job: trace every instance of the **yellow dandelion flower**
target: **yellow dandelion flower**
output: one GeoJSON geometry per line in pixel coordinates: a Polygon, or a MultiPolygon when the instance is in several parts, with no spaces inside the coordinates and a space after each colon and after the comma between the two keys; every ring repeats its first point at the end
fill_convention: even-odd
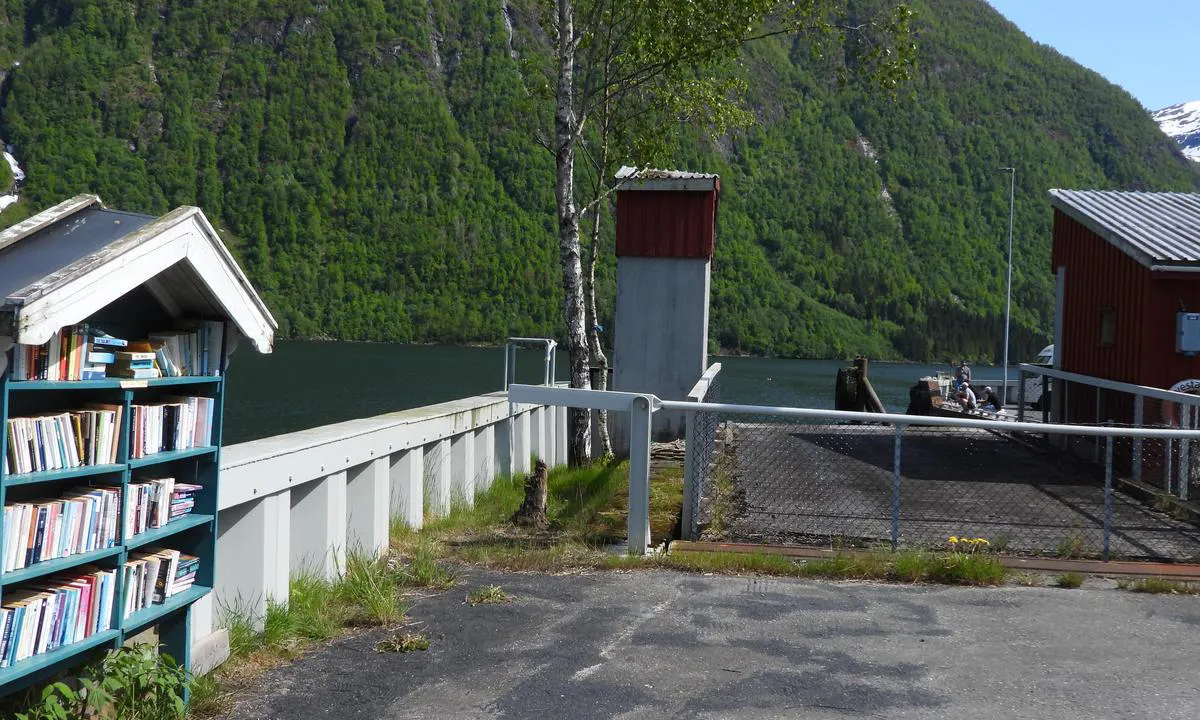
{"type": "Polygon", "coordinates": [[[959,540],[960,539],[956,536],[951,536],[948,538],[948,542],[952,544],[956,544],[959,540]]]}

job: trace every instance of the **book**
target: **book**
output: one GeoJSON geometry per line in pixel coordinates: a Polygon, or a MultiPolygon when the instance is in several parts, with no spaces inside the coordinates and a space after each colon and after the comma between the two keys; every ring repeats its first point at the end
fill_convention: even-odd
{"type": "Polygon", "coordinates": [[[3,568],[6,572],[26,567],[35,563],[114,547],[116,543],[116,521],[120,489],[112,487],[84,487],[64,492],[59,498],[41,499],[33,501],[8,503],[4,507],[3,541],[4,545],[3,568]]]}
{"type": "Polygon", "coordinates": [[[89,334],[89,342],[94,347],[125,347],[129,344],[126,340],[114,337],[97,328],[92,328],[89,334]]]}
{"type": "Polygon", "coordinates": [[[64,412],[52,412],[30,417],[9,418],[6,422],[9,440],[5,449],[5,459],[9,473],[15,474],[74,468],[82,465],[115,462],[117,417],[121,406],[111,405],[64,412]],[[97,435],[92,431],[99,424],[110,429],[107,433],[97,435]]]}
{"type": "Polygon", "coordinates": [[[87,353],[86,362],[92,364],[110,364],[116,362],[116,357],[114,352],[106,351],[91,350],[87,353]]]}
{"type": "Polygon", "coordinates": [[[160,377],[160,372],[157,368],[153,367],[131,368],[118,365],[113,365],[108,368],[107,372],[109,376],[116,377],[134,379],[154,379],[160,377]]]}

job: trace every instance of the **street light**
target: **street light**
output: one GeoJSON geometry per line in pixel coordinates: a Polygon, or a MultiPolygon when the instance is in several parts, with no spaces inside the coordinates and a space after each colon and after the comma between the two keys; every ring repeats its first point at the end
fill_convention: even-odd
{"type": "Polygon", "coordinates": [[[1003,352],[1003,388],[1001,398],[1002,407],[1007,401],[1007,390],[1009,362],[1009,348],[1011,312],[1012,266],[1013,238],[1013,223],[1015,188],[1015,167],[1010,167],[997,168],[999,172],[1006,172],[1010,174],[1010,210],[1008,240],[1008,252],[1007,275],[1005,319],[1004,345],[1003,352]]]}

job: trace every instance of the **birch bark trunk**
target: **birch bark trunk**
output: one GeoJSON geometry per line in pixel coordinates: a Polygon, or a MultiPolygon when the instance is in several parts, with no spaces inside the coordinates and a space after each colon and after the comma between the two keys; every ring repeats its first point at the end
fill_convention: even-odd
{"type": "MultiPolygon", "coordinates": [[[[564,307],[566,324],[571,388],[590,388],[588,372],[588,346],[579,232],[579,217],[574,195],[574,156],[579,130],[574,105],[574,73],[576,41],[574,37],[572,0],[557,0],[557,51],[558,59],[555,124],[556,194],[561,263],[563,272],[564,307]]],[[[586,410],[573,408],[568,412],[569,460],[573,467],[590,462],[590,413],[586,410]]]]}
{"type": "MultiPolygon", "coordinates": [[[[585,294],[589,319],[588,338],[592,360],[598,369],[596,388],[600,390],[607,390],[608,361],[600,342],[598,326],[598,319],[595,292],[595,271],[599,247],[600,225],[604,202],[597,202],[593,211],[589,253],[585,278],[585,294]]],[[[602,410],[598,412],[597,432],[600,445],[600,456],[606,457],[612,454],[612,445],[607,422],[607,411],[602,410]]],[[[607,155],[603,150],[601,155],[607,155]]]]}

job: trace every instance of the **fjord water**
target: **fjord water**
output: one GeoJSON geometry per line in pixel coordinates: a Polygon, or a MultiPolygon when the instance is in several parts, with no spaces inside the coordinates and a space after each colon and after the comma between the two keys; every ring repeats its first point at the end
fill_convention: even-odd
{"type": "MultiPolygon", "coordinates": [[[[299,341],[279,341],[271,355],[260,355],[244,344],[232,357],[226,393],[224,444],[228,444],[495,391],[503,386],[503,349],[494,348],[299,341]]],[[[723,364],[722,402],[832,408],[836,370],[847,363],[836,360],[792,360],[738,357],[709,358],[723,364]]],[[[904,412],[908,402],[908,391],[917,378],[950,366],[873,362],[870,371],[873,383],[888,411],[904,412]]],[[[541,380],[541,351],[522,350],[518,359],[518,381],[535,383],[541,380]]],[[[560,352],[557,361],[559,379],[567,377],[567,357],[560,352]]],[[[999,376],[998,369],[985,374],[999,376]]]]}

